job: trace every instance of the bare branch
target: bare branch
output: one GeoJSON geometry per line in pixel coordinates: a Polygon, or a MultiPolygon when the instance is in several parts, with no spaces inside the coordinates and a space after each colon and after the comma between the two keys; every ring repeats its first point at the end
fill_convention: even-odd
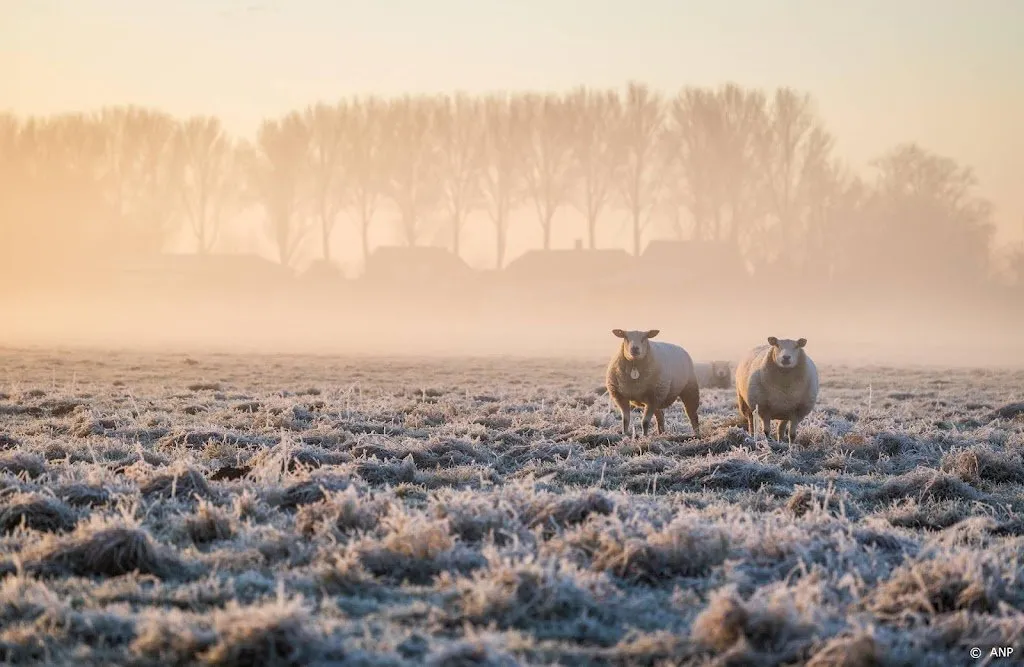
{"type": "Polygon", "coordinates": [[[319,104],[307,107],[303,116],[310,139],[310,177],[313,194],[311,204],[321,232],[321,247],[324,260],[330,261],[331,255],[330,246],[331,236],[340,213],[347,203],[348,191],[346,187],[344,168],[345,141],[351,125],[351,107],[343,102],[336,105],[319,104]]]}
{"type": "Polygon", "coordinates": [[[434,127],[437,135],[442,196],[452,227],[452,250],[457,256],[460,252],[461,234],[467,216],[484,205],[482,180],[483,176],[485,127],[481,103],[462,93],[450,97],[442,97],[434,102],[434,127]]]}
{"type": "Polygon", "coordinates": [[[598,218],[608,205],[619,172],[622,146],[614,134],[622,122],[622,105],[620,97],[613,91],[596,91],[579,87],[566,98],[576,123],[572,146],[573,163],[578,181],[578,196],[573,202],[587,219],[588,247],[594,249],[596,245],[596,229],[598,218]]]}
{"type": "Polygon", "coordinates": [[[423,230],[424,219],[438,204],[440,196],[437,169],[439,152],[432,126],[433,121],[429,98],[406,96],[395,100],[389,104],[386,119],[385,149],[387,153],[388,178],[388,193],[399,209],[403,240],[410,246],[418,245],[423,230]]]}
{"type": "Polygon", "coordinates": [[[508,95],[492,95],[485,99],[481,110],[486,130],[483,140],[483,154],[485,162],[482,183],[484,196],[488,213],[496,228],[497,266],[500,270],[504,265],[510,211],[523,197],[523,155],[527,128],[525,120],[508,95]]]}
{"type": "Polygon", "coordinates": [[[525,120],[527,133],[524,154],[524,166],[523,173],[527,191],[534,203],[543,234],[543,249],[550,250],[553,219],[558,209],[569,202],[574,174],[572,170],[574,119],[571,115],[572,109],[568,102],[554,95],[525,95],[514,101],[525,120]]]}
{"type": "Polygon", "coordinates": [[[241,193],[235,144],[225,132],[217,117],[198,116],[188,119],[179,126],[177,138],[178,148],[182,157],[184,171],[180,196],[184,212],[196,241],[197,250],[201,255],[211,252],[219,237],[225,216],[230,215],[239,206],[241,193]]]}
{"type": "Polygon", "coordinates": [[[644,84],[630,82],[627,88],[622,120],[618,130],[619,144],[623,160],[623,167],[618,180],[618,189],[629,213],[632,227],[633,249],[635,255],[640,255],[642,234],[650,222],[650,214],[666,178],[657,161],[656,148],[661,133],[664,108],[661,97],[644,84]]]}
{"type": "Polygon", "coordinates": [[[303,211],[309,200],[309,161],[310,133],[300,113],[293,112],[280,119],[268,119],[259,126],[255,145],[246,151],[247,159],[248,182],[251,196],[260,203],[265,213],[268,232],[277,249],[280,264],[291,267],[309,230],[309,225],[303,211]]]}
{"type": "Polygon", "coordinates": [[[369,230],[387,186],[387,160],[384,152],[386,103],[375,96],[362,99],[356,98],[350,103],[351,113],[349,131],[345,133],[346,179],[350,194],[350,204],[354,210],[360,233],[364,263],[369,255],[369,230]]]}
{"type": "Polygon", "coordinates": [[[129,251],[143,249],[155,252],[163,246],[176,224],[180,208],[179,192],[182,175],[182,162],[175,146],[176,126],[174,119],[167,114],[137,107],[107,107],[100,112],[100,121],[106,132],[106,167],[104,175],[107,195],[114,217],[114,231],[129,251]]]}

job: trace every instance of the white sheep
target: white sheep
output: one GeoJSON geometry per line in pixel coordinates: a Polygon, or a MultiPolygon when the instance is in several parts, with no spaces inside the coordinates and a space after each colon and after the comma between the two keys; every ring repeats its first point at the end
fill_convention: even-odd
{"type": "Polygon", "coordinates": [[[698,414],[700,394],[691,356],[682,347],[670,343],[648,340],[658,335],[659,330],[642,331],[614,329],[612,333],[623,340],[608,366],[606,374],[606,386],[611,400],[621,412],[623,435],[630,430],[631,407],[643,407],[642,430],[644,436],[648,435],[652,416],[656,419],[659,434],[664,432],[664,410],[680,398],[696,436],[700,437],[698,414]]]}
{"type": "Polygon", "coordinates": [[[772,420],[779,420],[778,439],[783,442],[787,427],[789,442],[795,441],[799,424],[814,408],[817,398],[819,382],[816,366],[805,350],[807,339],[779,339],[773,336],[768,338],[768,343],[754,348],[738,363],[735,374],[735,382],[738,406],[741,413],[747,420],[747,430],[754,434],[754,413],[755,409],[762,422],[765,435],[770,440],[770,426],[772,420]]]}
{"type": "Polygon", "coordinates": [[[731,388],[732,382],[730,363],[726,361],[717,360],[709,362],[695,362],[694,366],[699,386],[702,388],[731,388]]]}

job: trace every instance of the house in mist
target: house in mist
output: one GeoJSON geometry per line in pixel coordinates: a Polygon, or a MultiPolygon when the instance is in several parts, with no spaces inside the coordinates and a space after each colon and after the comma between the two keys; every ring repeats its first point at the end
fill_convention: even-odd
{"type": "Polygon", "coordinates": [[[653,299],[670,298],[691,301],[699,297],[720,298],[749,285],[750,273],[737,246],[727,241],[691,240],[659,240],[650,241],[640,256],[633,258],[629,265],[617,272],[610,272],[600,280],[599,289],[612,298],[627,298],[631,296],[649,296],[653,299]]]}
{"type": "Polygon", "coordinates": [[[717,287],[736,287],[745,285],[751,276],[738,245],[728,241],[704,240],[652,240],[635,263],[635,279],[648,284],[652,283],[678,289],[707,289],[717,287]]]}
{"type": "Polygon", "coordinates": [[[711,277],[720,277],[727,278],[736,277],[745,278],[750,276],[740,251],[736,244],[728,241],[702,240],[653,240],[648,243],[637,263],[644,269],[682,281],[704,281],[711,277]]]}
{"type": "Polygon", "coordinates": [[[124,259],[115,264],[108,275],[120,288],[149,293],[169,293],[185,297],[197,297],[227,293],[250,294],[265,294],[287,289],[293,285],[294,272],[279,263],[254,254],[231,254],[160,253],[124,259]]]}
{"type": "Polygon", "coordinates": [[[624,249],[586,249],[581,240],[577,240],[573,248],[543,249],[529,250],[509,263],[496,277],[494,288],[499,299],[508,304],[521,306],[527,311],[550,318],[572,317],[590,311],[604,300],[604,295],[595,287],[608,272],[615,273],[630,265],[631,257],[624,249]]]}
{"type": "Polygon", "coordinates": [[[318,259],[310,263],[296,278],[302,291],[306,293],[315,292],[319,294],[331,294],[342,290],[350,283],[343,268],[333,261],[322,259],[318,259]]]}
{"type": "Polygon", "coordinates": [[[630,265],[630,255],[623,249],[589,249],[584,247],[582,240],[577,240],[573,248],[567,249],[529,250],[508,264],[502,272],[502,283],[507,286],[536,288],[539,284],[551,289],[592,284],[610,271],[618,271],[630,265]]]}
{"type": "Polygon", "coordinates": [[[456,284],[469,278],[473,271],[463,260],[446,248],[433,246],[380,246],[372,251],[366,261],[362,278],[368,287],[407,287],[426,284],[456,284]]]}

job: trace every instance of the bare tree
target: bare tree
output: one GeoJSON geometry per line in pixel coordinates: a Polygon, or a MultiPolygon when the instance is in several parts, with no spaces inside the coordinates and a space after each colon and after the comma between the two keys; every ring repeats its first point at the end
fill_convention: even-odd
{"type": "Polygon", "coordinates": [[[344,162],[345,142],[350,128],[351,108],[348,103],[343,102],[333,106],[323,104],[307,107],[304,114],[311,142],[311,183],[313,190],[313,205],[320,230],[323,259],[327,261],[331,259],[330,241],[340,213],[346,205],[348,192],[345,186],[344,162]]]}
{"type": "Polygon", "coordinates": [[[688,210],[694,222],[694,237],[699,239],[728,240],[739,246],[741,233],[746,231],[757,211],[761,186],[756,151],[765,123],[765,99],[761,92],[744,90],[733,84],[728,84],[719,89],[689,88],[682,90],[669,106],[665,144],[671,163],[679,170],[668,195],[688,210]]]}
{"type": "Polygon", "coordinates": [[[486,129],[483,139],[483,152],[485,163],[482,184],[488,213],[496,229],[496,265],[498,269],[503,268],[507,245],[508,228],[511,210],[523,195],[522,171],[525,133],[525,120],[507,95],[493,95],[486,98],[481,109],[486,129]]]}
{"type": "Polygon", "coordinates": [[[0,178],[4,178],[4,183],[12,183],[6,179],[25,172],[22,151],[21,135],[23,123],[20,118],[10,113],[0,112],[0,178]]]}
{"type": "Polygon", "coordinates": [[[95,114],[68,114],[43,118],[31,117],[20,120],[14,117],[4,124],[0,161],[0,182],[4,185],[0,199],[0,273],[19,277],[10,285],[29,284],[38,276],[65,277],[72,275],[71,266],[109,258],[111,242],[119,238],[110,224],[112,217],[103,178],[108,167],[106,129],[95,114]]]}
{"type": "Polygon", "coordinates": [[[255,144],[245,150],[250,197],[261,205],[265,213],[268,232],[277,249],[280,263],[285,266],[292,265],[310,229],[304,215],[305,205],[309,200],[309,186],[308,159],[310,143],[309,130],[300,113],[293,112],[280,119],[266,119],[258,129],[255,144]]]}
{"type": "Polygon", "coordinates": [[[620,158],[619,150],[621,146],[614,135],[622,121],[622,104],[619,95],[612,91],[597,91],[581,87],[572,92],[567,99],[577,128],[572,135],[572,154],[579,195],[574,202],[586,219],[588,248],[596,248],[596,231],[599,218],[607,206],[618,174],[620,158]]]}
{"type": "Polygon", "coordinates": [[[551,235],[554,217],[558,209],[569,202],[573,180],[573,122],[572,109],[568,102],[554,95],[523,95],[513,102],[519,107],[526,124],[523,176],[527,191],[535,206],[543,237],[543,250],[549,250],[551,246],[551,235]]]}
{"type": "Polygon", "coordinates": [[[717,96],[724,120],[725,131],[722,158],[719,163],[719,179],[723,181],[719,188],[723,206],[729,208],[729,239],[738,246],[747,239],[748,234],[764,207],[762,182],[765,178],[758,166],[757,153],[758,139],[762,134],[767,122],[767,98],[761,91],[743,89],[735,85],[728,84],[719,90],[717,96]]]}
{"type": "MultiPolygon", "coordinates": [[[[23,126],[21,159],[27,171],[29,194],[36,224],[46,221],[43,227],[60,228],[61,237],[75,239],[78,244],[86,234],[109,236],[112,217],[108,188],[108,128],[95,115],[77,114],[62,114],[48,119],[31,120],[23,126]]],[[[106,244],[109,239],[103,238],[97,241],[106,244]]]]}
{"type": "MultiPolygon", "coordinates": [[[[30,160],[31,153],[26,136],[29,130],[29,124],[11,113],[0,113],[0,181],[3,185],[3,194],[0,198],[0,274],[14,275],[12,260],[23,250],[25,221],[35,218],[30,160]]],[[[5,280],[0,282],[8,286],[13,282],[5,280]]]]}
{"type": "Polygon", "coordinates": [[[664,151],[665,167],[671,177],[666,194],[677,216],[681,207],[688,210],[693,222],[692,236],[696,239],[706,239],[712,210],[717,209],[717,199],[714,191],[716,146],[721,121],[712,91],[702,88],[685,88],[669,103],[662,145],[664,151]]]}
{"type": "MultiPolygon", "coordinates": [[[[1019,288],[1024,289],[1024,238],[1019,242],[1014,244],[1008,249],[1007,256],[1007,260],[1008,268],[1014,280],[1014,285],[1019,288]]],[[[1024,232],[1024,219],[1022,219],[1021,227],[1024,232]]]]}
{"type": "Polygon", "coordinates": [[[808,250],[794,246],[800,234],[804,216],[799,206],[802,198],[801,191],[815,172],[828,168],[834,141],[818,119],[810,95],[800,95],[786,87],[776,91],[768,111],[768,121],[758,147],[760,167],[765,175],[766,210],[778,225],[778,251],[786,264],[801,262],[808,250]]]}
{"type": "Polygon", "coordinates": [[[225,217],[230,215],[239,204],[240,188],[236,145],[226,133],[219,119],[212,116],[196,116],[183,121],[178,132],[178,141],[183,161],[184,171],[180,196],[184,212],[195,240],[198,254],[206,254],[211,252],[218,240],[225,217]]]}
{"type": "Polygon", "coordinates": [[[644,84],[629,82],[627,89],[622,119],[617,132],[623,163],[623,167],[618,180],[619,190],[630,217],[634,255],[639,256],[643,233],[651,222],[651,211],[656,201],[664,176],[661,172],[657,152],[657,147],[662,127],[664,107],[661,97],[644,84]]]}
{"type": "Polygon", "coordinates": [[[387,156],[389,194],[399,209],[402,238],[409,247],[418,245],[423,229],[425,216],[438,204],[439,198],[438,158],[439,154],[429,98],[405,96],[392,101],[388,106],[385,141],[387,156]]]}
{"type": "Polygon", "coordinates": [[[991,203],[976,194],[977,180],[972,169],[958,164],[952,159],[931,153],[914,144],[905,144],[896,147],[875,161],[876,179],[866,216],[859,227],[858,244],[849,251],[859,253],[862,262],[885,263],[905,280],[916,280],[932,288],[942,285],[972,286],[988,279],[991,240],[994,232],[991,203]]]}
{"type": "Polygon", "coordinates": [[[484,119],[480,109],[480,103],[467,95],[459,93],[453,97],[444,97],[437,101],[435,109],[435,126],[439,147],[439,164],[441,171],[441,187],[448,215],[451,221],[452,250],[455,255],[460,255],[461,235],[468,215],[483,204],[482,197],[483,141],[485,129],[484,119]]]}
{"type": "Polygon", "coordinates": [[[107,160],[106,179],[109,199],[114,216],[115,229],[121,244],[128,244],[126,249],[153,251],[160,249],[174,230],[180,213],[179,195],[183,171],[181,157],[175,142],[176,121],[167,114],[133,106],[104,108],[100,113],[100,120],[106,132],[107,141],[106,156],[107,160]]]}
{"type": "Polygon", "coordinates": [[[848,240],[851,232],[855,230],[860,220],[864,195],[863,182],[851,173],[848,167],[838,159],[833,159],[807,173],[801,191],[800,209],[804,211],[806,236],[803,266],[805,274],[821,280],[832,279],[848,260],[850,247],[848,240]]]}
{"type": "Polygon", "coordinates": [[[350,130],[345,133],[346,174],[350,195],[350,203],[353,208],[359,229],[364,263],[369,255],[369,230],[386,187],[386,161],[384,151],[384,135],[386,104],[375,96],[363,99],[357,98],[351,102],[350,130]]]}

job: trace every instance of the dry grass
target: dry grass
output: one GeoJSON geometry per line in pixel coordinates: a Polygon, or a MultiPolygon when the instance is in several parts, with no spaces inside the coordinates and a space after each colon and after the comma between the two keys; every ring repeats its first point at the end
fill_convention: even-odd
{"type": "Polygon", "coordinates": [[[668,434],[635,441],[616,434],[616,416],[600,392],[604,362],[359,359],[0,351],[0,611],[0,660],[6,664],[156,665],[806,665],[844,667],[976,664],[968,650],[1009,644],[1024,653],[1024,421],[1020,416],[1022,373],[824,368],[821,401],[792,447],[746,436],[737,426],[732,392],[708,389],[702,396],[703,439],[693,440],[679,405],[668,411],[668,434]]]}

